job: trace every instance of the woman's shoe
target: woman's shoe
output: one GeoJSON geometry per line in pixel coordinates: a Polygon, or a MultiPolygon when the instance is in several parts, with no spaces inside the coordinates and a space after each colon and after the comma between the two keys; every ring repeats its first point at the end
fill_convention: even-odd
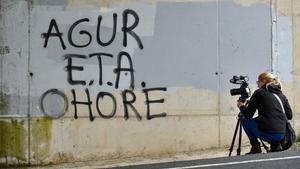
{"type": "Polygon", "coordinates": [[[274,143],[269,143],[271,144],[270,148],[270,152],[277,152],[282,151],[281,145],[280,142],[272,142],[274,143]]]}
{"type": "Polygon", "coordinates": [[[261,153],[262,152],[261,147],[259,142],[256,143],[251,145],[251,147],[250,152],[246,153],[246,155],[253,154],[261,153]]]}

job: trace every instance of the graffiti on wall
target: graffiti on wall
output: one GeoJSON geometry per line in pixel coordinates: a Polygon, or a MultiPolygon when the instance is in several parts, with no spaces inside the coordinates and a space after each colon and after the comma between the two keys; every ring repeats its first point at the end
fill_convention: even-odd
{"type": "MultiPolygon", "coordinates": [[[[89,87],[96,84],[100,86],[105,85],[113,87],[117,90],[119,88],[120,80],[122,73],[131,77],[130,78],[129,87],[122,90],[121,93],[122,102],[124,110],[124,118],[129,119],[129,112],[133,112],[138,120],[142,120],[141,114],[134,105],[136,101],[136,96],[134,92],[135,87],[134,68],[132,58],[128,52],[121,51],[115,56],[110,53],[101,52],[86,54],[88,55],[69,53],[63,55],[65,63],[66,61],[65,72],[67,75],[67,81],[70,86],[83,86],[85,90],[86,101],[79,101],[77,98],[77,94],[75,89],[71,89],[72,97],[70,102],[74,107],[74,118],[77,119],[79,114],[78,110],[78,106],[87,106],[88,108],[90,121],[94,121],[95,117],[92,107],[93,103],[90,94],[89,87]],[[81,60],[93,59],[96,58],[98,66],[98,70],[99,74],[97,83],[93,80],[87,81],[80,79],[75,79],[73,75],[77,72],[81,72],[84,71],[84,65],[74,65],[74,59],[81,60]],[[111,82],[103,83],[103,59],[109,59],[117,57],[117,64],[113,71],[115,75],[115,82],[111,82]],[[129,63],[127,66],[122,65],[123,60],[129,63]]],[[[43,93],[40,98],[40,109],[44,114],[53,118],[58,118],[63,116],[68,110],[69,99],[63,92],[56,88],[52,88],[43,93]],[[64,101],[64,112],[57,116],[52,116],[46,109],[44,105],[45,103],[45,97],[50,95],[54,95],[64,101]]],[[[101,27],[102,15],[98,16],[97,25],[95,36],[86,30],[79,31],[80,36],[88,36],[88,41],[84,44],[79,44],[73,41],[73,30],[79,25],[84,22],[90,22],[89,18],[82,18],[73,23],[70,27],[67,34],[67,38],[70,46],[77,48],[85,48],[89,46],[95,38],[97,43],[97,44],[103,47],[109,46],[115,39],[117,28],[117,21],[118,17],[115,12],[113,15],[113,31],[109,41],[104,41],[101,37],[101,27]]],[[[140,37],[135,31],[139,23],[139,15],[133,10],[127,9],[122,12],[122,25],[121,30],[123,34],[123,39],[122,43],[123,47],[127,47],[128,41],[128,37],[131,36],[137,44],[139,49],[143,50],[144,47],[140,37]],[[128,24],[129,17],[133,18],[133,24],[128,24]]],[[[116,98],[111,92],[101,91],[97,93],[95,104],[97,112],[100,117],[107,119],[114,117],[117,110],[117,103],[116,98]],[[112,106],[112,111],[108,113],[102,111],[99,105],[104,98],[110,99],[112,106]]],[[[164,103],[164,99],[151,98],[149,93],[156,92],[163,92],[167,90],[167,87],[146,88],[146,82],[141,82],[142,91],[144,95],[145,103],[147,108],[146,115],[147,120],[159,117],[164,117],[168,114],[164,112],[160,113],[155,113],[151,112],[151,105],[153,104],[164,103]]],[[[56,39],[50,42],[59,42],[62,49],[67,50],[66,42],[62,38],[64,34],[60,31],[59,27],[55,19],[51,19],[48,30],[42,33],[42,37],[44,41],[43,47],[47,48],[50,39],[56,39]]]]}
{"type": "Polygon", "coordinates": [[[0,55],[4,55],[10,53],[10,50],[8,46],[0,46],[0,55]]]}

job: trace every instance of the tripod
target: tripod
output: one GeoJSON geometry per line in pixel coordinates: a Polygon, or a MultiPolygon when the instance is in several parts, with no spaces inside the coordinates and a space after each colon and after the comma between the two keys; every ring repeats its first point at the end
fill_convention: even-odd
{"type": "Polygon", "coordinates": [[[242,129],[241,120],[242,116],[243,116],[241,112],[238,114],[238,118],[234,133],[231,145],[229,151],[229,157],[231,156],[233,149],[233,148],[235,141],[238,130],[239,128],[239,137],[238,142],[237,155],[239,156],[241,151],[241,147],[242,133],[242,129]]]}
{"type": "MultiPolygon", "coordinates": [[[[231,145],[229,151],[229,157],[231,156],[233,149],[236,137],[238,130],[239,128],[239,137],[238,142],[237,155],[239,156],[241,152],[241,148],[242,134],[242,130],[241,119],[245,117],[243,115],[241,112],[238,114],[238,118],[234,133],[231,145]]],[[[268,148],[260,138],[260,140],[261,142],[267,153],[268,151],[269,153],[269,149],[268,148]]]]}

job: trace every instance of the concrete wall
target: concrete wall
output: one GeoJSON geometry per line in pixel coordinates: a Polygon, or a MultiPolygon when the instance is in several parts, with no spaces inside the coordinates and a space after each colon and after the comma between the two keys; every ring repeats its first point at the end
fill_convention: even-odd
{"type": "MultiPolygon", "coordinates": [[[[158,156],[195,151],[210,148],[222,148],[230,145],[238,111],[235,105],[236,97],[230,96],[229,89],[240,87],[229,83],[229,79],[234,75],[249,75],[251,88],[255,91],[255,82],[258,74],[263,71],[274,71],[284,82],[284,90],[287,94],[295,114],[294,122],[298,120],[299,105],[298,71],[299,39],[297,28],[299,24],[298,14],[300,5],[296,0],[279,1],[273,0],[228,0],[160,1],[117,1],[95,0],[91,1],[69,0],[2,0],[0,4],[0,59],[1,63],[0,94],[0,164],[41,164],[108,159],[114,159],[138,156],[158,156]]],[[[296,129],[300,127],[295,123],[296,129]]]]}

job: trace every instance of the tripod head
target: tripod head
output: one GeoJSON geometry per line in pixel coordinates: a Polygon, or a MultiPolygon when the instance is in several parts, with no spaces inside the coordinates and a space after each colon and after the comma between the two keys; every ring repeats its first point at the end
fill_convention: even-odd
{"type": "MultiPolygon", "coordinates": [[[[239,97],[238,101],[243,102],[241,103],[245,103],[246,108],[247,107],[249,103],[249,99],[244,99],[243,97],[239,97]]],[[[237,118],[237,119],[241,119],[245,117],[244,116],[242,112],[239,112],[237,118]]]]}

